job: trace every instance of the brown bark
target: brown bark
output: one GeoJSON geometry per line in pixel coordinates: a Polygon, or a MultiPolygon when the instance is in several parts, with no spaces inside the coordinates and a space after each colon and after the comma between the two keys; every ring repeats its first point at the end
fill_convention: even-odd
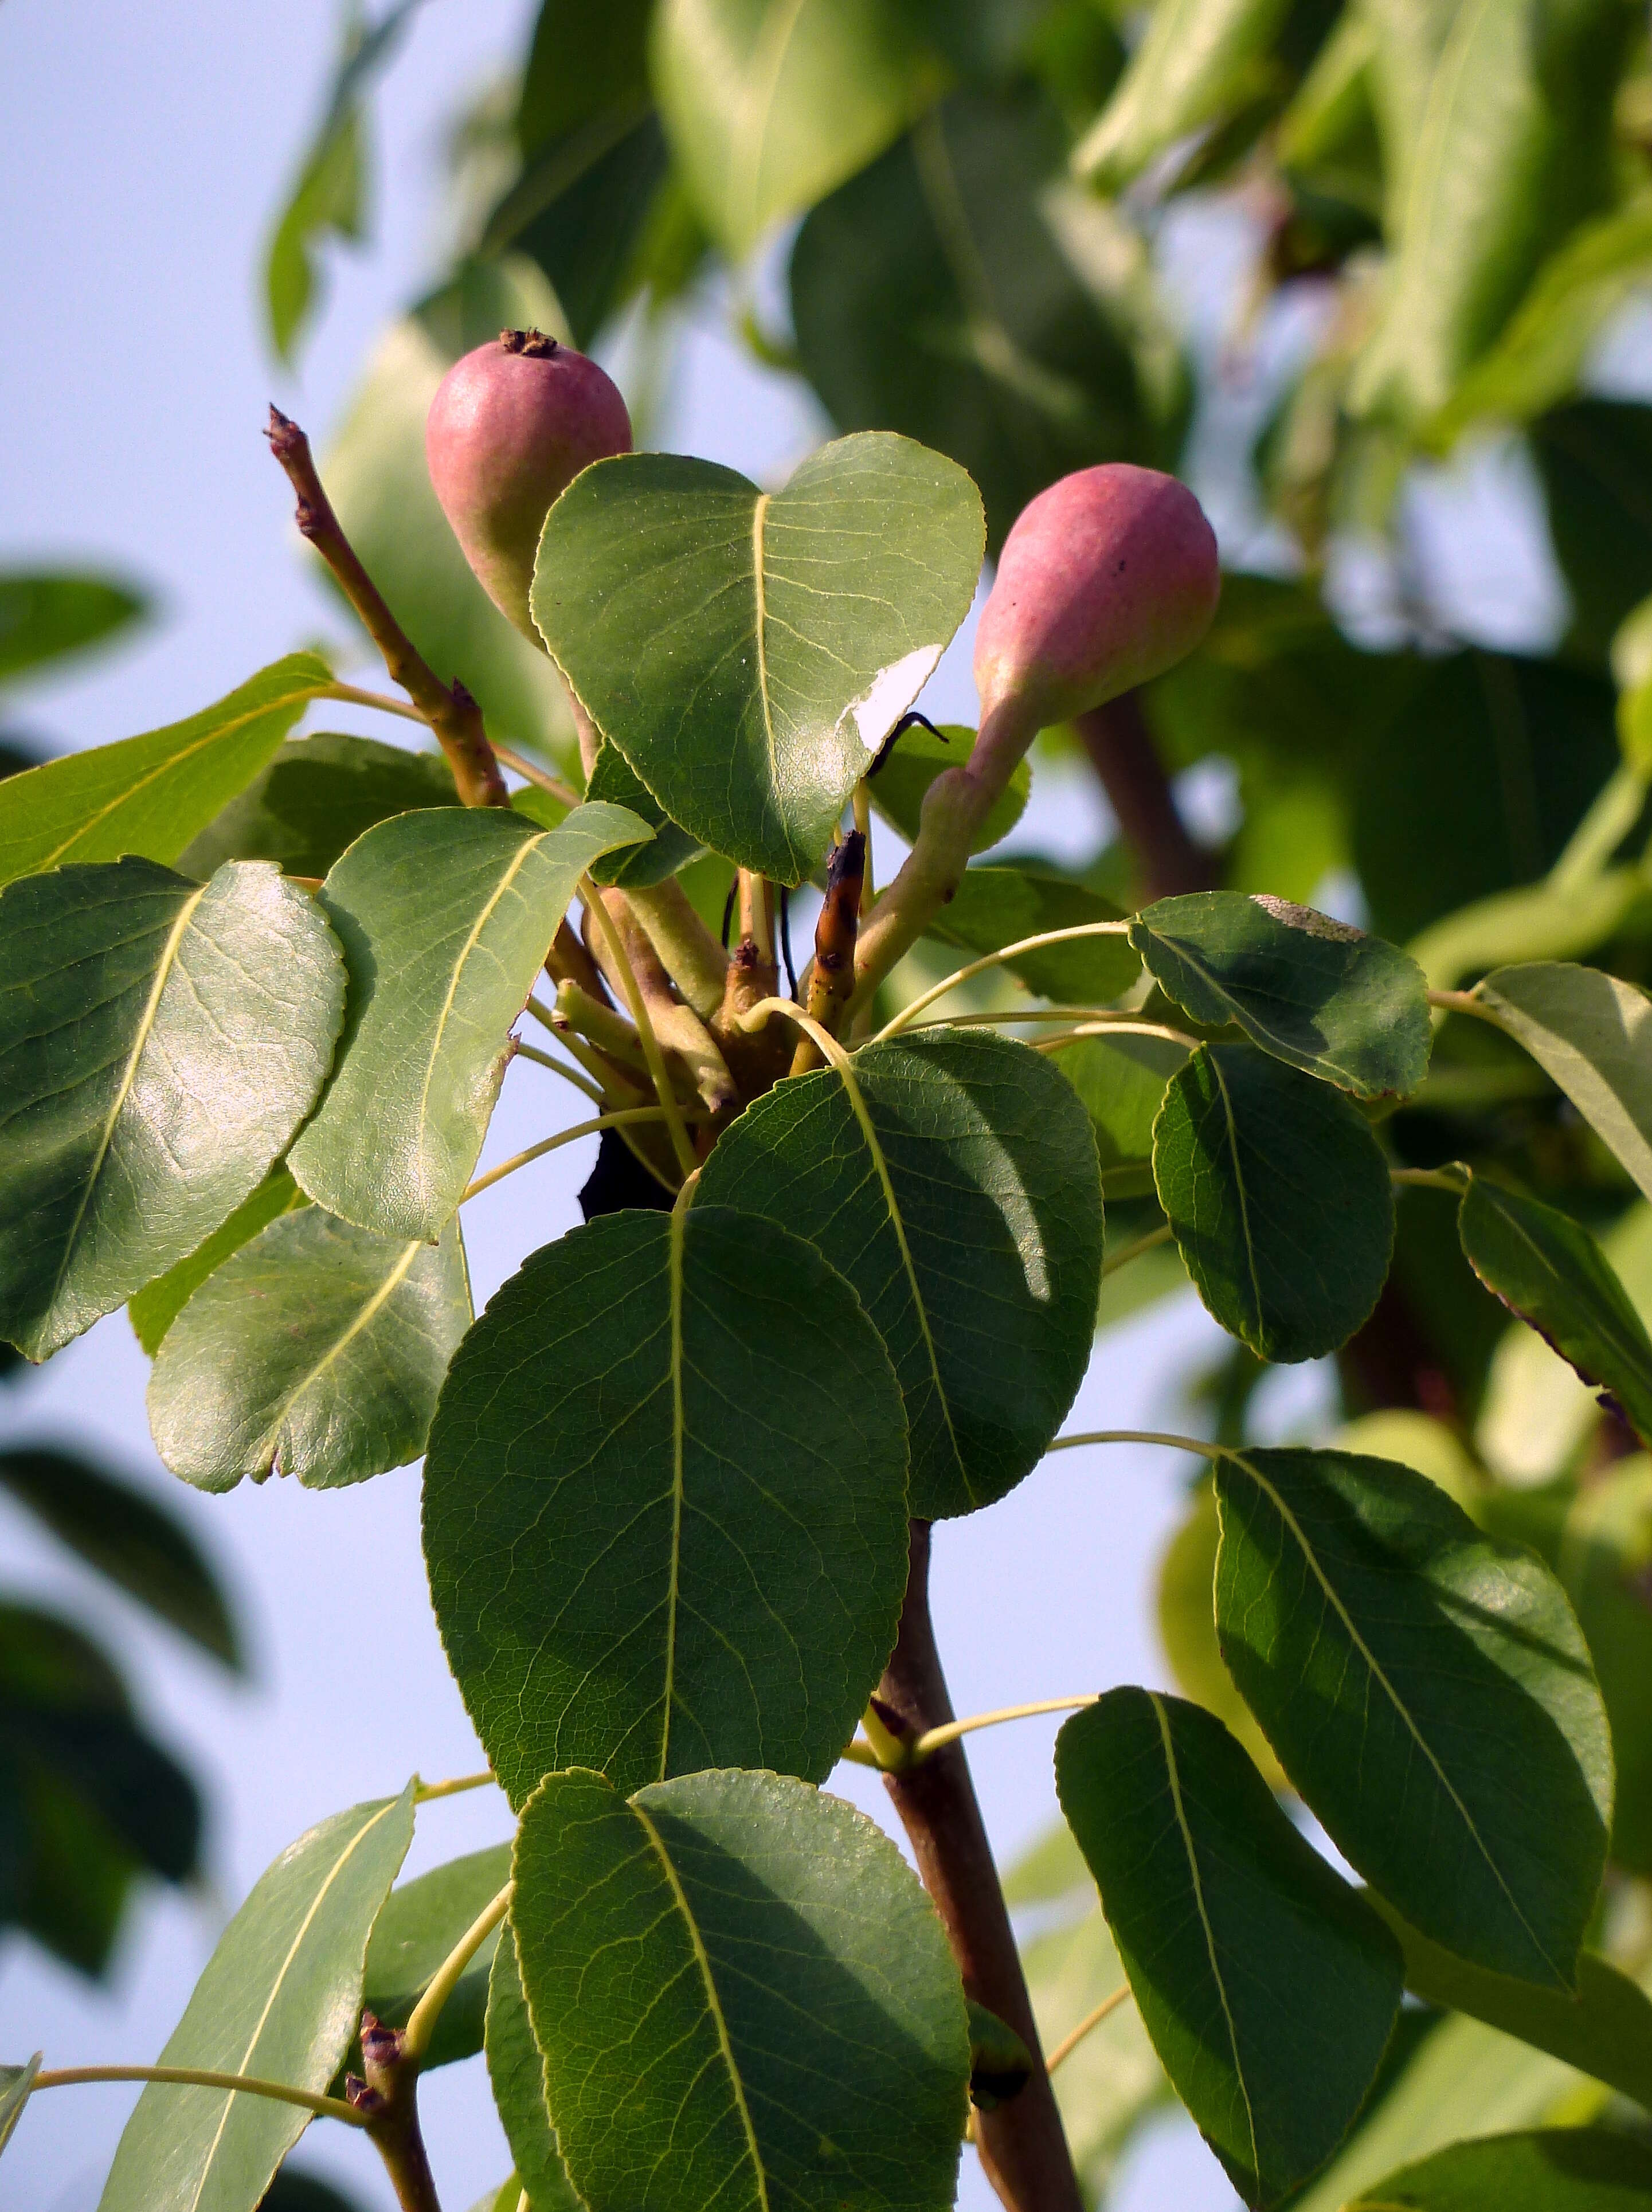
{"type": "MultiPolygon", "coordinates": [[[[1032,2009],[1001,1887],[963,1747],[954,1741],[906,1771],[885,1774],[886,1787],[909,1838],[922,1879],[943,1920],[969,1996],[1011,2026],[1035,2057],[1035,2069],[1024,2089],[994,2110],[975,2112],[975,2131],[983,2167],[1010,2212],[1083,2212],[1080,2191],[1040,2046],[1032,2009]]],[[[877,1696],[881,1717],[892,1732],[907,1740],[955,1718],[934,1640],[927,1591],[931,1532],[928,1522],[912,1522],[909,1577],[896,1646],[877,1696]]]]}
{"type": "Polygon", "coordinates": [[[1147,900],[1212,888],[1218,880],[1215,856],[1194,842],[1178,812],[1168,778],[1144,714],[1139,693],[1131,691],[1078,717],[1074,726],[1107,794],[1121,833],[1138,857],[1147,900]]]}

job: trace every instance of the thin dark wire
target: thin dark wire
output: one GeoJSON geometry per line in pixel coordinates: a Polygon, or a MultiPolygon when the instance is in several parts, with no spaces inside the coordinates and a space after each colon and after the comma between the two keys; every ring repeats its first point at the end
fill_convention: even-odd
{"type": "Polygon", "coordinates": [[[721,941],[723,949],[726,952],[729,950],[732,915],[738,886],[738,871],[731,883],[723,910],[721,929],[721,941]]]}
{"type": "Polygon", "coordinates": [[[780,939],[785,966],[792,998],[795,1002],[799,997],[798,978],[794,964],[790,931],[789,890],[781,886],[780,894],[780,939]]]}

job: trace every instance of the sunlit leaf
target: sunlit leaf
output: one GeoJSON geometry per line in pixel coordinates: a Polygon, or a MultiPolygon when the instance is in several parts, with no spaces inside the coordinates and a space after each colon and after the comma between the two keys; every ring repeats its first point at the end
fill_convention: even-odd
{"type": "Polygon", "coordinates": [[[34,2078],[40,2068],[44,2054],[38,2051],[22,2065],[0,2066],[0,2153],[3,2151],[15,2129],[29,2095],[34,2078]]]}
{"type": "Polygon", "coordinates": [[[1158,0],[1144,36],[1111,100],[1074,154],[1074,167],[1095,185],[1114,191],[1128,183],[1158,154],[1238,104],[1254,89],[1254,69],[1266,53],[1285,13],[1285,0],[1158,0]]]}
{"type": "Polygon", "coordinates": [[[33,1358],[42,1358],[191,1252],[258,1187],[313,1104],[328,1068],[343,1011],[344,969],[317,903],[264,864],[227,864],[204,888],[141,859],[20,879],[0,899],[5,974],[0,1006],[0,1331],[33,1358]]]}
{"type": "Polygon", "coordinates": [[[627,810],[653,833],[649,842],[616,851],[597,862],[592,869],[593,880],[604,884],[644,887],[664,882],[705,852],[705,847],[672,821],[616,747],[604,744],[587,782],[586,800],[603,802],[627,810]]]}
{"type": "Polygon", "coordinates": [[[459,803],[451,771],[440,754],[412,751],[357,736],[324,732],[284,742],[263,772],[186,847],[178,863],[184,872],[204,878],[226,859],[274,860],[288,875],[323,878],[348,846],[378,821],[404,811],[459,803]]]}
{"type": "Polygon", "coordinates": [[[1474,2212],[1493,2204],[1502,2212],[1640,2212],[1652,2203],[1652,2148],[1636,2137],[1615,2131],[1564,2127],[1450,2146],[1419,2164],[1394,2173],[1349,2201],[1345,2212],[1474,2212]]]}
{"type": "Polygon", "coordinates": [[[927,678],[972,603],[984,540],[979,495],[957,465],[901,437],[867,433],[828,445],[803,463],[782,490],[768,495],[738,473],[709,462],[653,453],[621,456],[587,468],[551,509],[539,550],[532,599],[535,620],[584,707],[674,820],[715,851],[792,885],[815,868],[852,788],[927,678]]]}
{"type": "Polygon", "coordinates": [[[153,1358],[167,1333],[190,1297],[215,1271],[271,1221],[309,1202],[284,1166],[277,1166],[241,1204],[190,1254],[129,1299],[128,1314],[142,1349],[153,1358]]]}
{"type": "MultiPolygon", "coordinates": [[[[327,2089],[356,2025],[368,1935],[412,1838],[415,1786],[410,1782],[398,1798],[368,1802],[325,1820],[283,1851],[261,1877],[222,1935],[158,2062],[167,2066],[252,2075],[320,2094],[327,2089]]],[[[304,2110],[264,2098],[197,2087],[151,2084],[144,2087],[125,2130],[100,2203],[100,2212],[252,2212],[279,2164],[308,2124],[304,2110]]]]}
{"type": "Polygon", "coordinates": [[[1496,969],[1474,992],[1561,1090],[1613,1152],[1644,1194],[1652,1198],[1652,1000],[1633,984],[1597,970],[1555,962],[1496,969]]]}
{"type": "MultiPolygon", "coordinates": [[[[510,1879],[510,1844],[486,1847],[436,1867],[392,1890],[374,1926],[366,1960],[363,2003],[382,2023],[404,2027],[428,1983],[473,1923],[510,1879]]],[[[474,2056],[482,2050],[489,1977],[497,1942],[496,1933],[483,1942],[444,2006],[420,2065],[422,2071],[474,2056]]]]}
{"type": "Polygon", "coordinates": [[[580,2200],[572,2189],[546,2106],[544,2057],[535,2039],[522,1990],[513,1932],[507,1923],[501,1931],[491,1968],[486,2018],[486,2047],[489,2083],[518,2175],[534,2212],[580,2212],[580,2200]]]}
{"type": "Polygon", "coordinates": [[[199,1488],[220,1492],[278,1469],[312,1488],[340,1487],[413,1461],[423,1449],[444,1375],[471,1319],[469,1282],[458,1221],[450,1221],[438,1243],[380,1237],[309,1206],[276,1218],[226,1261],[193,1294],[162,1340],[146,1395],[152,1436],[166,1465],[199,1488]]]}

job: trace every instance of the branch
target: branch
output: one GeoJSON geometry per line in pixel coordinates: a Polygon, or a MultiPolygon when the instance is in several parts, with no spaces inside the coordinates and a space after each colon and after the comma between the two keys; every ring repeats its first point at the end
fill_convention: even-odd
{"type": "Polygon", "coordinates": [[[296,526],[325,560],[380,652],[391,678],[404,689],[437,736],[452,769],[461,800],[467,805],[508,805],[510,798],[475,700],[460,682],[446,687],[410,641],[347,539],[320,482],[304,431],[272,405],[266,435],[297,496],[296,526]]]}
{"type": "Polygon", "coordinates": [[[1074,727],[1102,785],[1121,830],[1139,860],[1147,900],[1214,888],[1218,876],[1214,856],[1193,840],[1177,810],[1172,791],[1141,707],[1139,692],[1132,690],[1076,718],[1074,727]]]}
{"type": "Polygon", "coordinates": [[[405,2033],[384,2027],[370,2011],[362,2013],[360,2038],[365,2077],[346,2076],[346,2097],[361,2117],[383,2160],[402,2212],[442,2212],[420,2130],[416,2100],[418,2056],[405,2048],[405,2033]]]}
{"type": "MultiPolygon", "coordinates": [[[[982,2165],[1003,2203],[1013,2212],[1082,2212],[1082,2197],[1040,2048],[1036,2027],[1005,1901],[963,1748],[952,1742],[908,1772],[886,1773],[884,1783],[910,1839],[921,1877],[942,1918],[969,1996],[1011,2027],[1039,2063],[1024,2088],[996,2109],[973,2116],[982,2165]]],[[[896,1645],[878,1694],[877,1714],[884,1728],[907,1742],[952,1721],[953,1716],[933,1638],[927,1595],[930,1525],[918,1519],[911,1523],[911,1568],[896,1645]]]]}
{"type": "MultiPolygon", "coordinates": [[[[850,831],[829,855],[825,896],[816,930],[815,953],[808,977],[806,1011],[811,1020],[833,1036],[837,1035],[855,988],[855,957],[867,845],[865,835],[859,830],[850,831]]],[[[822,1066],[821,1054],[807,1034],[797,1044],[791,1068],[793,1076],[822,1066]]]]}

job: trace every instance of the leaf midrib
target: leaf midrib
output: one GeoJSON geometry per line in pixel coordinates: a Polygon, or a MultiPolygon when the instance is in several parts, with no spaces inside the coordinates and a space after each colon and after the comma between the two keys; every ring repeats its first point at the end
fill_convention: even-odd
{"type": "Polygon", "coordinates": [[[680,1204],[673,1207],[670,1218],[668,1249],[668,1284],[671,1382],[672,1398],[672,1510],[667,1600],[659,1769],[659,1779],[667,1778],[674,1682],[677,1616],[680,1601],[682,1530],[684,1492],[684,1417],[683,1309],[687,1207],[680,1204]]]}
{"type": "Polygon", "coordinates": [[[1233,1009],[1232,1019],[1260,1044],[1265,1036],[1271,1041],[1267,1047],[1300,1068],[1308,1058],[1335,1073],[1351,1090],[1364,1097],[1366,1089],[1359,1077],[1326,1051],[1309,1055],[1289,1042],[1276,1026],[1271,1028],[1251,1010],[1239,1011],[1242,1003],[1236,993],[1225,984],[1180,939],[1151,929],[1145,933],[1190,967],[1224,1003],[1233,1009]]]}
{"type": "MultiPolygon", "coordinates": [[[[1625,1319],[1607,1302],[1603,1316],[1606,1325],[1599,1330],[1604,1342],[1629,1364],[1639,1367],[1643,1387],[1649,1383],[1648,1368],[1652,1360],[1652,1341],[1649,1341],[1643,1328],[1639,1339],[1624,1334],[1625,1319]]],[[[1558,1285],[1563,1295],[1567,1291],[1567,1281],[1522,1223],[1509,1213],[1497,1207],[1498,1218],[1517,1237],[1549,1283],[1558,1285]]],[[[1587,1376],[1584,1379],[1600,1387],[1607,1387],[1601,1377],[1587,1376]]],[[[1602,1316],[1598,1308],[1590,1316],[1598,1328],[1602,1316]]]]}
{"type": "Polygon", "coordinates": [[[185,901],[171,928],[158,962],[155,975],[92,1164],[86,1178],[80,1202],[67,1235],[46,1310],[49,1314],[59,1297],[98,1182],[106,1161],[118,1121],[132,1089],[141,1060],[153,1033],[165,987],[175,966],[182,941],[208,887],[203,884],[185,901]]]}
{"type": "Polygon", "coordinates": [[[339,1358],[349,1343],[368,1326],[404,1279],[418,1254],[427,1248],[422,1239],[412,1239],[406,1245],[375,1292],[362,1304],[348,1327],[334,1339],[325,1352],[282,1399],[275,1414],[259,1437],[258,1456],[261,1466],[266,1468],[272,1464],[281,1431],[294,1407],[312,1385],[339,1358]]]}
{"type": "Polygon", "coordinates": [[[1524,1933],[1561,1988],[1570,1987],[1528,1921],[1464,1802],[1407,1707],[1396,1691],[1320,1563],[1316,1553],[1282,1494],[1245,1454],[1228,1449],[1220,1455],[1230,1463],[1240,1467],[1272,1504],[1285,1528],[1296,1542],[1355,1650],[1400,1718],[1461,1819],[1467,1832],[1524,1933]]]}
{"type": "Polygon", "coordinates": [[[1247,1263],[1255,1308],[1257,1333],[1260,1337],[1265,1328],[1266,1309],[1249,1218],[1248,1188],[1240,1161],[1238,1127],[1229,1090],[1214,1053],[1207,1047],[1203,1048],[1220,1097],[1233,1167],[1233,1183],[1238,1203],[1247,1263]]]}
{"type": "Polygon", "coordinates": [[[770,2212],[766,2173],[754,2124],[705,1944],[676,1869],[659,1832],[645,1809],[633,1797],[629,1802],[659,1863],[688,1934],[746,2142],[761,2212],[770,2212]]]}
{"type": "Polygon", "coordinates": [[[1206,1905],[1194,1842],[1183,1804],[1177,1765],[1163,1701],[1157,1692],[1146,1692],[1159,1728],[1175,1821],[1186,1853],[1195,1906],[1205,1938],[1210,1968],[1220,2003],[1232,2053],[1235,2075],[1244,2106],[1251,2148],[1251,2171],[1260,2179],[1260,2164],[1254,2112],[1243,2070],[1236,2029],[1218,1959],[1217,1945],[1206,1905]]]}
{"type": "MultiPolygon", "coordinates": [[[[269,1993],[240,2062],[232,2071],[246,2073],[293,1962],[321,1906],[354,1853],[379,1822],[395,1810],[401,1799],[388,1800],[355,1833],[313,1897],[273,1980],[269,1993]]],[[[235,2092],[225,2092],[222,2112],[203,2162],[199,2180],[188,2212],[197,2212],[235,2103],[235,2092]]]]}

